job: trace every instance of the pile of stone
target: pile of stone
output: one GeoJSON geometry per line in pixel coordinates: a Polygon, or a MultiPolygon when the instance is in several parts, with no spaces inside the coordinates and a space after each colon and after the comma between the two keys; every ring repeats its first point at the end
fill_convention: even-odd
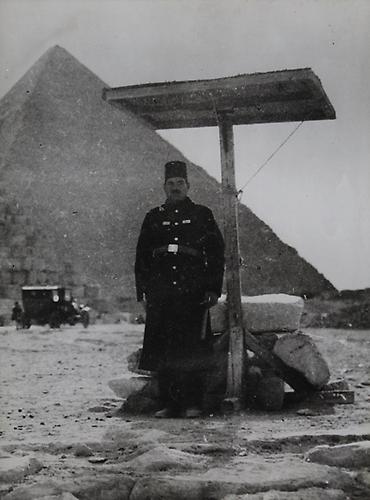
{"type": "MultiPolygon", "coordinates": [[[[281,362],[286,369],[304,379],[313,394],[323,389],[327,391],[333,390],[328,384],[330,377],[328,365],[311,338],[298,330],[304,306],[303,298],[281,294],[251,297],[242,297],[244,327],[253,333],[257,341],[270,353],[281,362]]],[[[280,410],[287,400],[286,383],[271,367],[269,363],[251,351],[246,350],[244,371],[245,403],[247,407],[268,410],[280,410]]],[[[219,304],[211,309],[211,325],[215,335],[214,354],[215,359],[214,370],[208,374],[207,391],[204,403],[205,409],[210,412],[217,411],[222,405],[226,389],[228,348],[227,317],[227,305],[223,296],[219,304]]],[[[139,375],[123,381],[115,381],[114,391],[126,400],[122,409],[131,412],[150,412],[157,408],[158,389],[155,378],[149,373],[138,370],[140,350],[131,354],[128,360],[129,370],[139,375]]]]}
{"type": "MultiPolygon", "coordinates": [[[[304,300],[300,297],[283,294],[268,294],[252,297],[242,296],[243,325],[267,351],[280,360],[288,370],[302,378],[312,390],[320,390],[330,379],[329,367],[311,338],[299,331],[300,322],[304,307],[304,300]]],[[[245,378],[244,382],[246,405],[253,408],[260,408],[266,410],[280,410],[284,404],[286,384],[282,377],[278,376],[267,361],[255,355],[252,351],[248,351],[245,361],[245,378]]],[[[225,380],[227,367],[226,358],[228,347],[228,336],[224,333],[227,328],[227,304],[223,296],[220,301],[211,311],[211,322],[213,333],[222,335],[214,347],[218,357],[218,370],[212,374],[208,397],[208,403],[210,407],[220,403],[221,387],[221,380],[225,380]]]]}

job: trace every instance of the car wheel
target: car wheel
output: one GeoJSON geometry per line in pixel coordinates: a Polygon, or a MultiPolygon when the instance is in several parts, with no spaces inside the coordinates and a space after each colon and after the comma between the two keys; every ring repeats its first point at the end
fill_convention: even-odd
{"type": "Polygon", "coordinates": [[[58,313],[55,312],[51,314],[49,322],[50,328],[60,328],[61,324],[60,318],[58,313]]]}
{"type": "Polygon", "coordinates": [[[29,317],[25,315],[23,315],[22,320],[22,328],[25,329],[29,329],[31,326],[31,321],[29,317]]]}
{"type": "Polygon", "coordinates": [[[89,314],[88,312],[84,312],[81,316],[81,320],[84,327],[85,328],[87,328],[89,325],[89,314]]]}

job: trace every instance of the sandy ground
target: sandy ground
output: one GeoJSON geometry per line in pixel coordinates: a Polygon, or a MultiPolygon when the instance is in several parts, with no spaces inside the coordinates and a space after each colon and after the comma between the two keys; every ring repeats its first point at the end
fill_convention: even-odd
{"type": "Polygon", "coordinates": [[[355,392],[355,404],[299,411],[298,407],[278,412],[244,411],[232,416],[215,416],[194,420],[159,420],[149,417],[116,414],[124,400],[110,388],[113,379],[119,385],[132,376],[127,369],[127,356],[141,345],[143,326],[125,323],[111,325],[95,324],[86,329],[80,325],[54,330],[44,327],[32,326],[30,330],[17,330],[13,327],[0,327],[1,406],[0,498],[21,499],[42,498],[40,491],[33,488],[41,486],[54,498],[66,491],[77,498],[129,498],[133,500],[163,498],[225,498],[229,495],[275,490],[284,491],[314,491],[312,498],[370,498],[369,463],[352,470],[309,463],[304,459],[308,450],[319,444],[335,445],[370,440],[370,331],[304,329],[313,339],[329,364],[332,379],[345,378],[355,392]],[[335,496],[324,496],[329,490],[340,492],[335,496]]]}

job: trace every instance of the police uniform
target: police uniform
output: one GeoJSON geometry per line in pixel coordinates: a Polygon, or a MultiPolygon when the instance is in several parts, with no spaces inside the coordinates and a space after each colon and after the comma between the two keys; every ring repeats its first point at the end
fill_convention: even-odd
{"type": "Polygon", "coordinates": [[[185,405],[199,404],[201,395],[201,377],[197,377],[202,370],[206,369],[212,357],[211,331],[208,317],[205,331],[202,325],[208,312],[203,303],[205,292],[212,292],[218,296],[221,296],[224,266],[224,245],[222,236],[210,209],[204,206],[193,203],[189,197],[177,203],[166,202],[161,206],[153,209],[145,217],[138,240],[135,267],[137,298],[140,302],[146,294],[147,312],[142,354],[139,368],[158,372],[162,399],[180,400],[185,405]]]}

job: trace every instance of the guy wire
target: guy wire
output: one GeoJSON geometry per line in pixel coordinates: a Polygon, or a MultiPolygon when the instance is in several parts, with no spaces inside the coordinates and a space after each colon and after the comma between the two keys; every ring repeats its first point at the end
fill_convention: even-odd
{"type": "Polygon", "coordinates": [[[263,163],[252,175],[242,187],[242,188],[238,190],[238,198],[240,202],[243,194],[245,194],[243,192],[245,188],[258,174],[269,162],[275,155],[288,141],[295,133],[301,126],[304,122],[305,121],[301,121],[286,138],[273,152],[263,163]]]}

